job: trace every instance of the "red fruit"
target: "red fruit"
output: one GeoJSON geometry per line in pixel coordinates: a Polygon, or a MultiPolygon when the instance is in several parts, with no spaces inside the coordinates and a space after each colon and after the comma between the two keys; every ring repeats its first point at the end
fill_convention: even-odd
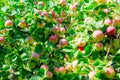
{"type": "Polygon", "coordinates": [[[55,35],[51,35],[53,36],[50,36],[49,41],[53,43],[57,43],[58,39],[59,38],[55,35]]]}
{"type": "Polygon", "coordinates": [[[97,74],[95,73],[97,72],[93,71],[88,74],[88,75],[91,80],[93,80],[93,77],[97,74]]]}
{"type": "Polygon", "coordinates": [[[65,5],[66,4],[66,0],[60,0],[60,4],[65,5]]]}
{"type": "Polygon", "coordinates": [[[70,6],[71,11],[72,10],[76,10],[78,5],[78,3],[76,3],[70,6]]]}
{"type": "Polygon", "coordinates": [[[49,70],[46,74],[47,78],[52,78],[53,77],[53,73],[50,71],[49,70]]]}
{"type": "Polygon", "coordinates": [[[26,26],[27,26],[25,21],[20,21],[22,22],[19,22],[18,26],[21,28],[26,28],[26,26]]]}
{"type": "Polygon", "coordinates": [[[34,40],[32,36],[28,36],[28,43],[31,44],[32,44],[34,40]]]}
{"type": "Polygon", "coordinates": [[[59,73],[59,68],[57,67],[54,68],[55,73],[59,73]]]}
{"type": "Polygon", "coordinates": [[[2,45],[5,41],[4,37],[0,36],[0,43],[2,43],[2,45]]]}
{"type": "Polygon", "coordinates": [[[48,17],[48,13],[45,11],[44,11],[40,13],[42,14],[40,15],[48,17]]]}
{"type": "Polygon", "coordinates": [[[115,71],[113,67],[107,67],[109,68],[105,68],[104,72],[106,77],[109,78],[114,78],[115,74],[115,71]]]}
{"type": "Polygon", "coordinates": [[[13,22],[11,20],[7,20],[7,22],[6,20],[4,26],[9,27],[9,26],[13,26],[13,22]]]}
{"type": "Polygon", "coordinates": [[[61,29],[57,26],[54,26],[52,29],[52,30],[54,33],[58,33],[60,30],[61,29]]]}
{"type": "Polygon", "coordinates": [[[114,35],[114,34],[116,31],[115,27],[111,26],[109,26],[108,28],[107,26],[106,33],[109,35],[114,35]]]}
{"type": "Polygon", "coordinates": [[[114,21],[113,23],[113,20],[107,19],[104,21],[104,24],[109,25],[113,25],[114,21]]]}
{"type": "Polygon", "coordinates": [[[118,17],[116,17],[115,20],[115,25],[120,25],[120,18],[118,17]]]}
{"type": "Polygon", "coordinates": [[[40,2],[42,1],[38,2],[38,4],[44,6],[45,5],[44,2],[40,2]]]}
{"type": "Polygon", "coordinates": [[[37,27],[39,28],[43,28],[45,24],[46,23],[37,23],[37,27]]]}
{"type": "Polygon", "coordinates": [[[104,11],[107,15],[109,13],[109,9],[104,9],[104,11]]]}
{"type": "Polygon", "coordinates": [[[63,12],[61,12],[62,17],[65,17],[67,15],[63,12]]]}
{"type": "Polygon", "coordinates": [[[61,39],[60,38],[59,43],[61,46],[62,47],[68,46],[67,45],[68,43],[66,39],[61,39]]]}
{"type": "Polygon", "coordinates": [[[53,11],[48,12],[52,15],[52,18],[55,18],[56,16],[55,12],[53,11]]]}
{"type": "Polygon", "coordinates": [[[63,21],[62,18],[57,18],[57,22],[60,23],[64,22],[63,21]]]}
{"type": "Polygon", "coordinates": [[[34,60],[39,60],[40,56],[38,53],[32,53],[31,55],[31,59],[34,60]]]}
{"type": "Polygon", "coordinates": [[[84,47],[86,44],[86,42],[81,39],[83,38],[78,38],[76,41],[77,46],[82,47],[84,47]]]}
{"type": "Polygon", "coordinates": [[[104,35],[102,31],[100,30],[95,30],[92,35],[93,38],[97,41],[101,41],[104,37],[104,35]]]}
{"type": "Polygon", "coordinates": [[[66,70],[71,71],[72,69],[72,65],[70,64],[68,64],[65,66],[66,70]]]}
{"type": "Polygon", "coordinates": [[[101,51],[103,48],[103,44],[101,43],[97,43],[95,44],[95,48],[97,51],[101,51]]]}
{"type": "Polygon", "coordinates": [[[63,66],[59,68],[59,72],[63,74],[67,73],[66,72],[65,66],[64,68],[63,66]]]}
{"type": "Polygon", "coordinates": [[[47,72],[49,69],[48,65],[44,64],[43,65],[42,64],[40,68],[42,68],[46,70],[47,72]]]}
{"type": "Polygon", "coordinates": [[[63,27],[61,27],[60,30],[60,32],[64,34],[66,31],[67,30],[63,27]]]}
{"type": "Polygon", "coordinates": [[[78,47],[78,49],[76,50],[82,51],[85,49],[82,47],[78,47]]]}

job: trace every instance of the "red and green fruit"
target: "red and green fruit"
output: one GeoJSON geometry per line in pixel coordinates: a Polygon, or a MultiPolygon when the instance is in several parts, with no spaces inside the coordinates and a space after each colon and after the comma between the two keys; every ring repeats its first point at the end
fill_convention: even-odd
{"type": "Polygon", "coordinates": [[[40,56],[38,53],[32,53],[31,55],[31,59],[36,61],[39,60],[40,56]]]}
{"type": "Polygon", "coordinates": [[[107,27],[106,32],[108,35],[114,35],[116,31],[116,28],[112,26],[108,26],[110,27],[107,27]]]}
{"type": "Polygon", "coordinates": [[[4,44],[3,43],[5,42],[5,38],[2,36],[0,36],[0,43],[4,44]]]}
{"type": "Polygon", "coordinates": [[[106,67],[104,71],[106,77],[109,78],[114,78],[115,76],[115,71],[113,67],[106,67]]]}
{"type": "Polygon", "coordinates": [[[100,51],[103,49],[103,44],[101,43],[95,43],[94,48],[95,46],[95,50],[100,51]]]}
{"type": "Polygon", "coordinates": [[[4,26],[9,27],[9,26],[13,26],[13,22],[11,20],[7,20],[7,22],[6,20],[4,26]]]}
{"type": "Polygon", "coordinates": [[[49,70],[46,74],[47,78],[52,78],[53,77],[53,73],[50,71],[49,70]]]}

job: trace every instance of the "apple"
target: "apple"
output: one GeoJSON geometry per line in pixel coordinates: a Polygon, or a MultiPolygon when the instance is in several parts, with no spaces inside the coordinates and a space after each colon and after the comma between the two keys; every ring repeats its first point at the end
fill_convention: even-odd
{"type": "Polygon", "coordinates": [[[87,17],[86,19],[85,17],[84,23],[87,23],[93,20],[92,19],[91,17],[87,17]]]}
{"type": "Polygon", "coordinates": [[[114,22],[112,21],[114,20],[106,19],[104,22],[105,25],[111,25],[112,26],[114,22]]]}
{"type": "Polygon", "coordinates": [[[65,67],[61,66],[59,69],[59,72],[63,74],[67,73],[66,72],[66,71],[65,67]]]}
{"type": "Polygon", "coordinates": [[[38,2],[38,5],[40,5],[44,6],[45,5],[44,2],[40,2],[42,1],[38,2]]]}
{"type": "Polygon", "coordinates": [[[62,17],[66,17],[66,14],[63,12],[61,12],[62,17]]]}
{"type": "Polygon", "coordinates": [[[52,18],[55,18],[56,16],[55,12],[53,11],[51,11],[48,13],[52,15],[52,18]]]}
{"type": "Polygon", "coordinates": [[[48,65],[44,64],[43,65],[42,64],[40,68],[42,68],[46,70],[47,72],[49,69],[48,65]]]}
{"type": "Polygon", "coordinates": [[[68,45],[68,44],[67,40],[63,38],[64,39],[60,39],[59,42],[60,46],[61,44],[61,47],[64,47],[68,45]]]}
{"type": "Polygon", "coordinates": [[[104,71],[105,76],[108,78],[114,78],[115,74],[115,71],[113,67],[106,67],[104,71]]]}
{"type": "Polygon", "coordinates": [[[86,44],[85,40],[84,42],[82,38],[78,38],[76,41],[76,45],[79,47],[84,47],[86,44]]]}
{"type": "Polygon", "coordinates": [[[60,28],[60,33],[64,34],[65,32],[66,34],[66,29],[63,27],[60,28]]]}
{"type": "Polygon", "coordinates": [[[5,38],[2,36],[0,36],[0,43],[4,44],[3,43],[5,42],[5,38]]]}
{"type": "Polygon", "coordinates": [[[58,67],[54,67],[54,72],[58,74],[59,72],[59,68],[58,67]]]}
{"type": "Polygon", "coordinates": [[[120,48],[120,39],[114,39],[112,43],[113,47],[116,49],[120,48]]]}
{"type": "Polygon", "coordinates": [[[40,13],[42,14],[40,15],[47,17],[48,17],[48,13],[45,11],[44,11],[40,13]]]}
{"type": "Polygon", "coordinates": [[[95,43],[94,48],[95,46],[95,50],[100,51],[103,49],[103,44],[101,43],[95,43]]]}
{"type": "Polygon", "coordinates": [[[70,64],[68,64],[65,66],[66,70],[71,71],[72,69],[72,65],[70,64]]]}
{"type": "Polygon", "coordinates": [[[43,28],[45,24],[46,23],[37,23],[37,28],[43,28]]]}
{"type": "Polygon", "coordinates": [[[66,0],[60,0],[60,4],[65,5],[66,4],[66,0]]]}
{"type": "Polygon", "coordinates": [[[92,35],[92,36],[96,41],[100,41],[103,40],[104,36],[103,32],[100,30],[95,30],[92,35]]]}
{"type": "Polygon", "coordinates": [[[103,10],[105,14],[108,14],[110,12],[109,9],[105,9],[103,10]]]}
{"type": "Polygon", "coordinates": [[[54,26],[53,28],[52,26],[52,30],[54,33],[58,33],[60,30],[59,26],[54,26]]]}
{"type": "Polygon", "coordinates": [[[7,20],[7,22],[6,20],[4,26],[9,27],[9,26],[13,26],[13,22],[11,20],[7,20]]]}
{"type": "Polygon", "coordinates": [[[28,36],[28,43],[31,44],[35,41],[34,40],[32,36],[28,36]]]}
{"type": "Polygon", "coordinates": [[[112,26],[108,26],[110,27],[107,27],[106,32],[108,35],[114,35],[116,31],[116,28],[112,26]]]}
{"type": "Polygon", "coordinates": [[[32,53],[31,55],[31,59],[36,61],[39,60],[40,56],[38,53],[32,53]]]}
{"type": "Polygon", "coordinates": [[[116,17],[115,20],[115,25],[118,25],[119,27],[120,23],[120,17],[116,17]]]}
{"type": "Polygon", "coordinates": [[[19,22],[18,26],[21,28],[26,28],[27,25],[25,21],[20,21],[22,22],[19,22]]]}
{"type": "Polygon", "coordinates": [[[70,9],[75,11],[77,8],[77,6],[73,4],[71,6],[70,4],[70,9]]]}
{"type": "Polygon", "coordinates": [[[82,47],[78,47],[77,50],[82,51],[85,49],[82,47]]]}
{"type": "Polygon", "coordinates": [[[93,71],[88,74],[88,75],[90,79],[91,80],[93,80],[93,77],[97,74],[95,73],[97,72],[93,71]]]}
{"type": "Polygon", "coordinates": [[[50,36],[49,41],[53,43],[57,43],[58,39],[59,38],[55,35],[51,35],[53,36],[50,36]]]}
{"type": "Polygon", "coordinates": [[[64,22],[63,21],[62,18],[57,18],[57,22],[60,23],[64,22]]]}
{"type": "Polygon", "coordinates": [[[50,71],[49,70],[46,74],[47,78],[52,78],[53,77],[53,73],[50,71]]]}

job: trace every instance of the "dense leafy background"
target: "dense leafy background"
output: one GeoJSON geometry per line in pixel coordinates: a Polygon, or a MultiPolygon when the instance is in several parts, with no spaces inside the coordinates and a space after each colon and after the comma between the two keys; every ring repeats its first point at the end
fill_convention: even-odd
{"type": "Polygon", "coordinates": [[[119,42],[120,40],[120,24],[115,24],[116,31],[115,35],[111,36],[107,36],[106,34],[106,29],[108,26],[103,23],[105,19],[109,19],[113,20],[117,17],[120,18],[120,6],[118,3],[114,2],[104,2],[104,0],[96,2],[93,0],[66,0],[66,4],[65,5],[61,5],[58,0],[23,0],[23,2],[19,0],[0,0],[0,36],[4,36],[5,40],[5,44],[0,44],[0,79],[3,80],[38,80],[43,79],[47,80],[48,79],[45,74],[47,74],[45,70],[40,68],[41,64],[45,64],[49,66],[49,72],[50,70],[53,74],[53,78],[52,76],[51,80],[89,80],[89,76],[88,75],[91,71],[95,71],[97,73],[94,77],[95,80],[110,80],[105,76],[103,71],[106,66],[112,66],[115,70],[116,74],[115,75],[114,80],[120,80],[120,45],[118,48],[111,47],[110,50],[105,51],[105,46],[108,45],[106,44],[111,45],[111,41],[113,42],[114,39],[119,39],[119,42]],[[58,48],[59,40],[57,43],[53,43],[49,41],[50,36],[56,34],[52,32],[52,27],[56,25],[59,25],[59,27],[65,27],[67,33],[63,34],[59,33],[60,36],[59,39],[65,38],[67,40],[68,44],[67,46],[58,48]],[[104,48],[100,51],[96,51],[94,48],[94,44],[96,43],[92,37],[93,31],[98,30],[98,29],[103,31],[103,32],[106,36],[102,41],[99,42],[103,43],[104,48]],[[67,71],[66,74],[56,74],[54,71],[54,67],[66,66],[68,63],[72,64],[75,60],[78,61],[77,66],[76,65],[74,70],[73,67],[71,71],[67,71]],[[75,42],[75,39],[79,37],[82,38],[86,43],[82,52],[77,49],[78,47],[75,42]],[[39,60],[32,60],[30,55],[34,53],[38,53],[40,56],[39,60]],[[25,28],[21,28],[17,25],[21,20],[25,20],[26,24],[27,24],[25,28]],[[13,22],[13,26],[9,27],[4,26],[6,20],[10,20],[13,22]],[[71,10],[70,5],[74,4],[76,1],[78,5],[76,10],[71,10]],[[48,17],[39,14],[38,11],[43,12],[41,11],[45,11],[48,13],[48,17]],[[31,43],[28,42],[28,37],[31,36],[35,40],[31,43]],[[50,11],[54,11],[57,17],[53,18],[51,14],[49,14],[50,11]],[[43,23],[45,24],[43,28],[39,28],[37,24],[39,23],[43,23]],[[57,22],[57,18],[62,18],[63,22],[60,24],[57,22]],[[110,10],[108,14],[104,13],[103,9],[108,9],[110,10]],[[43,6],[39,4],[36,4],[40,1],[43,1],[45,5],[43,6]],[[84,22],[84,20],[89,17],[90,19],[86,22],[84,22]],[[62,12],[64,12],[66,16],[61,16],[62,12]]]}

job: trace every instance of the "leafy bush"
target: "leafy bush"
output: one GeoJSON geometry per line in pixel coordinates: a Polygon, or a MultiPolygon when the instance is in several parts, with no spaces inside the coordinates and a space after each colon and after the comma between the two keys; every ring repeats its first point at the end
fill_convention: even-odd
{"type": "Polygon", "coordinates": [[[108,0],[51,0],[2,0],[0,3],[0,79],[3,80],[61,80],[116,80],[120,80],[120,5],[116,2],[108,0]]]}

